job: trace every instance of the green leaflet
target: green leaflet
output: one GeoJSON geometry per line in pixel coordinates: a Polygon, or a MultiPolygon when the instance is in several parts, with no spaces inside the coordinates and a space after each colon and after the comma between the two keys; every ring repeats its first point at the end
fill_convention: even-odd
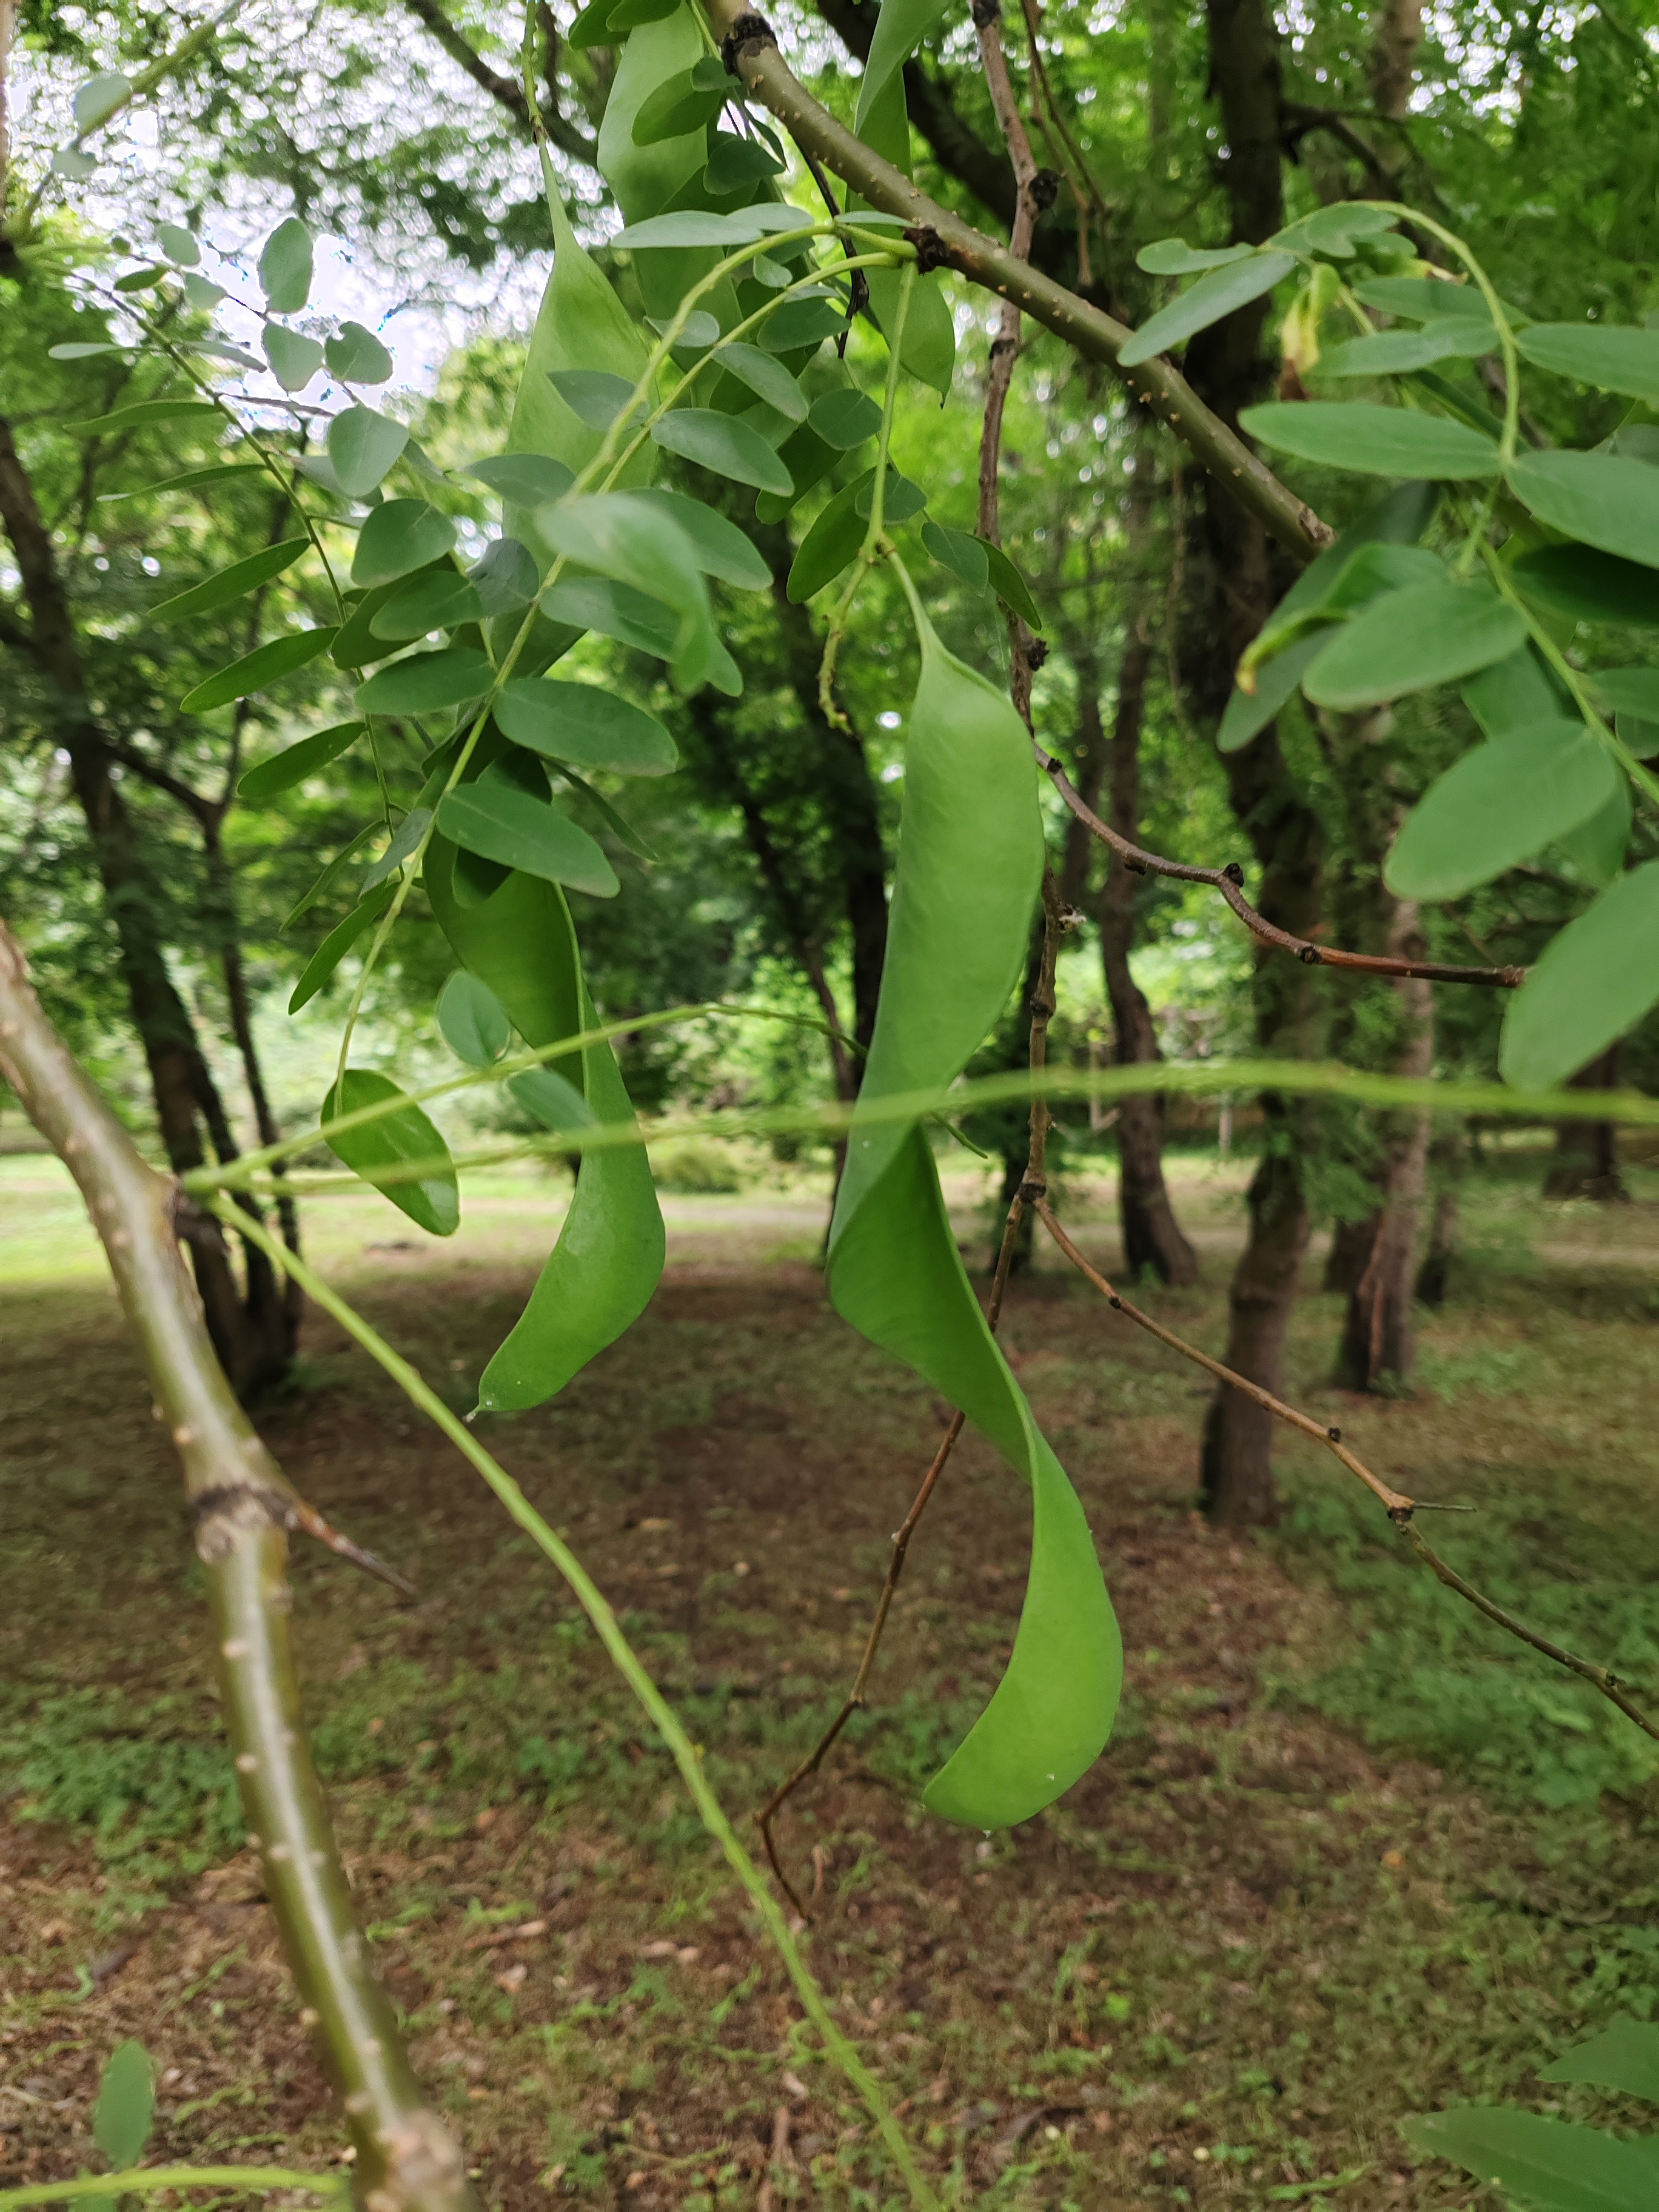
{"type": "Polygon", "coordinates": [[[906,61],[938,27],[946,11],[945,0],[883,0],[865,67],[856,112],[855,130],[870,143],[865,125],[889,84],[899,77],[906,61]]]}
{"type": "Polygon", "coordinates": [[[1644,2212],[1659,2195],[1659,2138],[1619,2138],[1590,2128],[1508,2107],[1468,2106],[1404,2121],[1401,2132],[1422,2154],[1449,2159],[1486,2183],[1515,2194],[1540,2212],[1644,2212]]]}
{"type": "Polygon", "coordinates": [[[1184,341],[1274,288],[1296,265],[1293,255],[1279,251],[1263,251],[1212,270],[1153,316],[1124,345],[1118,358],[1123,368],[1137,365],[1184,341]]]}
{"type": "Polygon", "coordinates": [[[166,623],[188,618],[215,611],[238,599],[282,574],[309,549],[310,538],[301,536],[265,548],[199,583],[155,604],[149,611],[149,619],[166,623]]]}
{"type": "Polygon", "coordinates": [[[256,692],[304,666],[329,649],[338,633],[331,627],[295,632],[271,641],[215,673],[186,694],[180,702],[181,711],[193,714],[208,712],[256,692]]]}
{"type": "MultiPolygon", "coordinates": [[[[1121,1644],[1082,1509],[982,1318],[946,1216],[930,1150],[919,1125],[860,1127],[855,1121],[830,1237],[828,1284],[837,1310],[871,1340],[913,1366],[981,1429],[1033,1486],[1034,1525],[1030,1578],[1012,1658],[990,1705],[925,1793],[928,1808],[966,1826],[1000,1827],[1031,1816],[1068,1789],[1097,1758],[1110,1729],[1121,1681],[1121,1644]]],[[[1024,728],[1006,696],[946,653],[922,623],[922,672],[910,723],[900,851],[880,1005],[861,1097],[864,1101],[951,1081],[1001,1012],[1023,970],[1043,854],[1034,769],[1024,728]]]]}
{"type": "Polygon", "coordinates": [[[349,1068],[325,1099],[321,1119],[325,1121],[393,1098],[405,1100],[398,1109],[328,1139],[330,1150],[358,1176],[375,1187],[412,1220],[434,1236],[451,1236],[459,1225],[459,1205],[456,1173],[446,1143],[429,1117],[388,1078],[376,1072],[349,1068]]]}
{"type": "MultiPolygon", "coordinates": [[[[514,1410],[538,1405],[553,1395],[636,1320],[653,1293],[665,1255],[663,1225],[645,1149],[630,1146],[586,1156],[579,1164],[575,1191],[560,1234],[520,1318],[488,1365],[478,1389],[481,1410],[514,1410]]],[[[457,903],[453,885],[455,848],[436,836],[428,847],[423,881],[435,915],[457,956],[498,997],[528,1044],[540,1048],[594,1024],[569,912],[562,893],[553,884],[514,872],[485,900],[466,908],[457,903]]],[[[580,1055],[581,1085],[586,1103],[601,1121],[630,1121],[633,1111],[611,1047],[601,1043],[580,1055]]]]}
{"type": "Polygon", "coordinates": [[[1550,2066],[1540,2069],[1539,2079],[1547,2082],[1588,2082],[1659,2104],[1659,2027],[1641,2024],[1623,2014],[1616,2016],[1603,2032],[1584,2043],[1571,2047],[1550,2066]]]}
{"type": "Polygon", "coordinates": [[[1499,1055],[1500,1073],[1505,1081],[1521,1089],[1542,1089],[1566,1079],[1642,1020],[1659,1000],[1659,860],[1651,860],[1614,880],[1589,908],[1554,935],[1506,1009],[1499,1055]]]}
{"type": "MultiPolygon", "coordinates": [[[[575,370],[607,372],[625,379],[630,388],[639,380],[649,356],[646,340],[621,303],[606,277],[577,240],[561,198],[549,192],[555,247],[554,268],[542,300],[512,416],[507,444],[507,455],[531,454],[551,459],[578,473],[599,449],[602,434],[584,423],[549,381],[550,374],[575,370]]],[[[505,532],[531,547],[544,571],[552,556],[524,512],[510,505],[504,508],[505,532]]],[[[647,447],[629,474],[649,475],[655,459],[647,447]]]]}
{"type": "Polygon", "coordinates": [[[94,2118],[94,2139],[114,2170],[120,2171],[135,2166],[151,2133],[155,2106],[155,2079],[153,2065],[141,2042],[131,2038],[118,2047],[103,2069],[94,2118]]]}
{"type": "Polygon", "coordinates": [[[393,895],[391,884],[384,883],[370,890],[366,896],[324,939],[311,957],[295,986],[287,1010],[291,1016],[300,1011],[326,983],[349,950],[378,918],[393,895]]]}
{"type": "Polygon", "coordinates": [[[1473,748],[1440,777],[1407,816],[1384,864],[1384,880],[1396,896],[1419,900],[1453,899],[1497,876],[1594,817],[1616,796],[1621,777],[1611,755],[1581,722],[1552,718],[1523,726],[1473,748]]]}
{"type": "Polygon", "coordinates": [[[236,793],[246,803],[261,805],[288,790],[339,757],[365,733],[365,724],[356,720],[330,726],[287,748],[283,752],[255,764],[240,775],[236,793]]]}
{"type": "MultiPolygon", "coordinates": [[[[1288,591],[1269,619],[1269,628],[1291,632],[1294,622],[1322,606],[1348,568],[1357,550],[1371,544],[1414,544],[1433,515],[1439,493],[1432,484],[1413,481],[1388,494],[1319,555],[1288,591]]],[[[1278,713],[1297,687],[1306,667],[1329,640],[1329,631],[1316,628],[1257,665],[1255,691],[1249,695],[1236,688],[1231,696],[1216,740],[1224,753],[1247,744],[1278,713]]]]}

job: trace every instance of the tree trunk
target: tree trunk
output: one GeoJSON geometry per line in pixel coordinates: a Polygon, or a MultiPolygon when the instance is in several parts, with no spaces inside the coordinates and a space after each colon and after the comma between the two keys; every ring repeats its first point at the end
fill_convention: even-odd
{"type": "Polygon", "coordinates": [[[783,526],[750,526],[774,573],[773,602],[783,648],[784,669],[811,739],[817,795],[829,826],[842,908],[849,932],[854,1007],[853,1036],[867,1050],[874,1029],[887,941],[887,881],[879,796],[860,735],[854,727],[836,728],[823,713],[817,688],[821,645],[806,610],[787,599],[787,579],[793,551],[783,526]]]}
{"type": "MultiPolygon", "coordinates": [[[[1167,1285],[1190,1285],[1199,1279],[1197,1258],[1175,1219],[1162,1168],[1163,1101],[1154,1094],[1127,1094],[1120,1103],[1117,1133],[1120,1169],[1119,1203],[1125,1267],[1135,1278],[1149,1271],[1167,1285]]],[[[1117,1065],[1148,1065],[1161,1058],[1150,1007],[1130,970],[1129,958],[1135,932],[1136,878],[1115,855],[1110,855],[1098,913],[1103,975],[1114,1028],[1114,1057],[1117,1065]]],[[[1133,634],[1121,664],[1111,757],[1109,824],[1122,836],[1137,844],[1140,837],[1139,740],[1152,645],[1145,636],[1133,634]]],[[[1099,705],[1091,690],[1085,692],[1081,712],[1099,728],[1099,705]]]]}
{"type": "MultiPolygon", "coordinates": [[[[234,883],[224,857],[221,834],[224,805],[205,811],[200,821],[228,1009],[261,1147],[275,1146],[283,1135],[270,1108],[254,1036],[241,949],[234,883]]],[[[246,1239],[243,1243],[246,1314],[257,1338],[281,1349],[282,1370],[269,1379],[278,1380],[297,1350],[304,1298],[296,1278],[288,1274],[279,1281],[264,1253],[246,1239]]],[[[281,1194],[276,1201],[279,1228],[288,1250],[301,1251],[297,1209],[292,1197],[281,1194]]],[[[240,1194],[236,1202],[259,1218],[251,1200],[240,1194]]],[[[278,1163],[273,1175],[281,1190],[286,1170],[278,1163]]],[[[225,805],[228,804],[234,783],[227,779],[225,805]]]]}
{"type": "MultiPolygon", "coordinates": [[[[1310,1224],[1301,1166],[1312,1125],[1310,1110],[1270,1091],[1261,1096],[1264,1149],[1249,1192],[1249,1236],[1231,1284],[1226,1364],[1272,1392],[1282,1390],[1284,1350],[1310,1224]]],[[[1259,244],[1283,223],[1280,84],[1276,27],[1263,0],[1207,0],[1211,73],[1225,140],[1224,176],[1236,242],[1259,244]]],[[[1191,674],[1196,704],[1212,722],[1220,719],[1239,653],[1259,631],[1278,594],[1273,550],[1261,525],[1206,477],[1204,498],[1204,592],[1191,623],[1191,674]]],[[[1317,818],[1296,790],[1271,723],[1249,744],[1224,757],[1231,803],[1263,871],[1256,905],[1270,921],[1305,937],[1317,927],[1322,896],[1322,837],[1317,818]]],[[[1206,1415],[1200,1458],[1200,1500],[1211,1518],[1227,1526],[1268,1525],[1278,1516],[1272,1469],[1273,1417],[1223,1385],[1206,1415]]],[[[1231,424],[1271,380],[1260,348],[1267,301],[1241,308],[1194,339],[1186,356],[1187,374],[1202,398],[1231,424]]],[[[1294,1048],[1311,1026],[1317,1004],[1311,970],[1265,950],[1258,957],[1253,989],[1257,1050],[1267,1054],[1294,1048]]]]}
{"type": "MultiPolygon", "coordinates": [[[[1610,1121],[1574,1120],[1558,1122],[1554,1154],[1545,1177],[1544,1196],[1554,1200],[1588,1199],[1603,1202],[1627,1200],[1629,1194],[1622,1178],[1618,1158],[1616,1125],[1610,1121]]],[[[1572,1078],[1569,1087],[1592,1090],[1611,1089],[1616,1084],[1620,1048],[1617,1044],[1572,1078]]]]}
{"type": "MultiPolygon", "coordinates": [[[[203,1125],[221,1162],[237,1157],[228,1120],[197,1039],[191,1015],[172,980],[156,920],[160,899],[131,814],[112,777],[111,753],[90,704],[70,609],[46,529],[8,422],[0,417],[0,518],[14,548],[33,622],[28,650],[56,696],[60,741],[69,755],[71,782],[86,823],[115,936],[133,1020],[144,1051],[162,1143],[175,1174],[204,1164],[203,1125]]],[[[240,1397],[249,1399],[284,1376],[295,1346],[283,1303],[267,1288],[245,1303],[218,1224],[204,1217],[191,1224],[188,1240],[208,1328],[216,1353],[240,1397]]],[[[250,1269],[251,1292],[259,1271],[250,1269]]]]}
{"type": "Polygon", "coordinates": [[[1328,1292],[1349,1296],[1354,1291],[1367,1267],[1376,1238],[1381,1212],[1376,1208],[1358,1218],[1335,1222],[1323,1276],[1323,1289],[1328,1292]]]}
{"type": "Polygon", "coordinates": [[[1461,1134],[1453,1132],[1431,1142],[1430,1160],[1437,1171],[1438,1182],[1426,1251],[1418,1275],[1414,1294],[1420,1304],[1437,1308],[1444,1303],[1448,1290],[1450,1268],[1456,1255],[1460,1212],[1459,1188],[1464,1164],[1464,1145],[1461,1134]]]}
{"type": "MultiPolygon", "coordinates": [[[[1430,1117],[1425,1110],[1387,1115],[1381,1128],[1383,1164],[1375,1237],[1365,1266],[1350,1293],[1334,1377],[1339,1387],[1367,1391],[1403,1389],[1408,1382],[1414,1359],[1413,1304],[1417,1247],[1430,1142],[1430,1117]]],[[[1434,1039],[1433,985],[1420,978],[1403,978],[1394,985],[1402,1017],[1402,1036],[1393,1073],[1421,1079],[1432,1070],[1434,1039]]],[[[1425,957],[1419,909],[1413,902],[1396,902],[1386,948],[1395,957],[1425,957]]]]}

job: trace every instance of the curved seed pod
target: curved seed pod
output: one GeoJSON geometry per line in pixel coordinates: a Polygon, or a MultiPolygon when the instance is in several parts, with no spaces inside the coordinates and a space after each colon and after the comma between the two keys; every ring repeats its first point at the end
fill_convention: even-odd
{"type": "MultiPolygon", "coordinates": [[[[587,1362],[632,1326],[653,1293],[665,1259],[665,1231],[644,1147],[631,1146],[585,1156],[579,1164],[575,1191],[560,1234],[520,1318],[484,1370],[478,1390],[482,1410],[511,1410],[538,1405],[557,1393],[587,1362]]],[[[456,848],[435,836],[428,848],[423,880],[434,915],[466,969],[493,990],[528,1043],[541,1047],[594,1024],[568,904],[556,885],[514,872],[489,896],[471,906],[458,903],[453,882],[456,848]]],[[[611,1048],[602,1043],[580,1054],[580,1090],[589,1109],[600,1122],[631,1121],[633,1109],[611,1048]]],[[[559,1062],[557,1071],[574,1079],[576,1062],[559,1062]]]]}
{"type": "MultiPolygon", "coordinates": [[[[988,1328],[957,1253],[929,1148],[918,1124],[861,1127],[854,1121],[830,1237],[828,1280],[836,1308],[866,1336],[915,1368],[975,1424],[1033,1486],[1034,1525],[1030,1577],[1012,1657],[989,1706],[924,1795],[929,1808],[955,1821],[990,1829],[1030,1817],[1073,1784],[1101,1752],[1115,1715],[1122,1673],[1120,1637],[1081,1506],[988,1328]]],[[[902,819],[885,974],[860,1102],[950,1085],[1004,1009],[1022,971],[1043,859],[1035,768],[1024,726],[1006,696],[945,652],[923,620],[921,675],[909,726],[902,819]]]]}
{"type": "MultiPolygon", "coordinates": [[[[569,370],[603,371],[635,385],[649,357],[647,337],[631,319],[604,274],[576,239],[567,212],[556,192],[548,193],[555,243],[554,266],[539,308],[510,423],[507,451],[544,455],[579,471],[599,449],[603,434],[582,421],[550,381],[550,374],[569,370]]],[[[531,546],[544,571],[552,556],[526,512],[510,506],[503,510],[506,533],[531,546]]],[[[647,445],[629,471],[629,481],[646,480],[654,465],[655,450],[647,445]]]]}
{"type": "MultiPolygon", "coordinates": [[[[634,143],[633,130],[641,108],[659,88],[691,68],[705,50],[691,8],[683,2],[671,15],[636,28],[627,40],[605,106],[598,139],[599,166],[629,223],[636,223],[673,207],[714,205],[702,182],[708,161],[708,135],[704,127],[642,146],[634,143]]],[[[634,263],[647,313],[660,319],[673,315],[684,295],[720,258],[720,248],[655,247],[635,252],[634,263]]],[[[735,319],[735,297],[723,306],[719,297],[705,302],[726,329],[735,319]]]]}

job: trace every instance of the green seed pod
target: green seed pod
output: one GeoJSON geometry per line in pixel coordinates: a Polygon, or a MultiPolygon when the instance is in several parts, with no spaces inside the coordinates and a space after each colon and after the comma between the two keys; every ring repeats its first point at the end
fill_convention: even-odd
{"type": "MultiPolygon", "coordinates": [[[[911,1365],[975,1424],[1033,1486],[1034,1525],[1030,1578],[1012,1657],[990,1705],[924,1795],[928,1808],[963,1824],[993,1828],[1030,1818],[1072,1785],[1100,1753],[1114,1719],[1122,1675],[1120,1638],[1082,1508],[987,1326],[959,1255],[921,1127],[854,1121],[832,1227],[827,1276],[836,1309],[866,1335],[911,1365]]],[[[1027,732],[1006,696],[945,650],[924,618],[919,618],[923,662],[908,736],[904,802],[885,972],[860,1102],[948,1087],[1004,1011],[1023,971],[1044,856],[1035,767],[1027,732]]]]}

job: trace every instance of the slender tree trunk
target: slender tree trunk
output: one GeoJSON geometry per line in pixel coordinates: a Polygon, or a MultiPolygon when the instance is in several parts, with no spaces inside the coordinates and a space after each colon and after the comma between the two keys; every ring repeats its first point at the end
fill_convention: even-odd
{"type": "Polygon", "coordinates": [[[854,1006],[853,1035],[866,1050],[873,1034],[887,942],[887,878],[878,791],[856,728],[836,728],[823,712],[817,684],[821,645],[806,610],[788,599],[785,586],[793,552],[781,524],[752,530],[774,573],[773,601],[783,649],[784,675],[794,693],[811,743],[811,769],[830,832],[849,937],[854,1006]]]}
{"type": "MultiPolygon", "coordinates": [[[[210,894],[219,937],[220,962],[232,1030],[240,1059],[260,1146],[274,1146],[283,1135],[270,1107],[254,1036],[242,953],[234,884],[224,856],[222,836],[223,805],[210,809],[200,817],[210,894]]],[[[298,1281],[290,1275],[278,1280],[265,1255],[256,1245],[243,1241],[246,1311],[257,1339],[280,1348],[284,1369],[297,1350],[304,1300],[298,1281]]],[[[292,1198],[283,1194],[276,1205],[283,1243],[294,1253],[301,1250],[297,1209],[292,1198]]],[[[284,1171],[279,1164],[275,1174],[280,1190],[284,1171]]],[[[227,800],[234,783],[227,781],[227,800]]]]}
{"type": "Polygon", "coordinates": [[[1374,1208],[1361,1218],[1335,1222],[1323,1275],[1323,1289],[1328,1292],[1351,1296],[1366,1271],[1379,1229],[1380,1210],[1374,1208]]]}
{"type": "MultiPolygon", "coordinates": [[[[0,417],[0,520],[14,548],[32,618],[29,651],[55,699],[60,739],[69,756],[71,783],[85,819],[118,947],[133,1020],[145,1054],[162,1143],[176,1173],[204,1164],[203,1126],[221,1160],[235,1158],[237,1149],[223,1106],[198,1042],[191,1018],[171,977],[156,919],[161,902],[133,819],[112,775],[112,756],[90,704],[71,613],[48,532],[7,421],[0,417]]],[[[204,1218],[193,1224],[188,1239],[206,1321],[216,1352],[240,1395],[249,1398],[282,1378],[292,1357],[292,1335],[280,1300],[270,1295],[246,1305],[218,1224],[204,1218]]]]}
{"type": "MultiPolygon", "coordinates": [[[[1629,1200],[1618,1161],[1616,1125],[1612,1122],[1566,1120],[1558,1123],[1554,1154],[1545,1176],[1544,1196],[1557,1200],[1584,1199],[1619,1202],[1629,1200]]],[[[1620,1048],[1617,1044],[1572,1078],[1570,1087],[1595,1090],[1612,1088],[1616,1084],[1620,1048]]]]}
{"type": "MultiPolygon", "coordinates": [[[[734,753],[726,720],[712,694],[707,689],[689,702],[689,713],[699,731],[709,769],[728,801],[736,807],[744,823],[745,839],[792,952],[831,1028],[839,1030],[840,1016],[802,884],[786,866],[758,797],[746,780],[734,753]]],[[[853,1059],[837,1035],[827,1040],[837,1098],[847,1103],[857,1096],[858,1079],[853,1059]]]]}
{"type": "Polygon", "coordinates": [[[1446,1298],[1451,1267],[1456,1255],[1460,1215],[1460,1183],[1464,1167],[1465,1146],[1462,1133],[1453,1132],[1431,1142],[1430,1164],[1437,1172],[1437,1184],[1427,1247],[1414,1290],[1419,1303],[1437,1309],[1446,1298]]]}
{"type": "MultiPolygon", "coordinates": [[[[1313,1124],[1307,1109],[1271,1091],[1262,1094],[1263,1151],[1249,1192],[1249,1235],[1231,1287],[1227,1364],[1274,1393],[1282,1389],[1284,1348],[1310,1226],[1302,1168],[1313,1124]]],[[[1283,223],[1280,82],[1276,27],[1264,0],[1207,0],[1211,82],[1220,108],[1233,240],[1258,244],[1283,223]]],[[[1212,721],[1219,720],[1239,653],[1260,629],[1279,592],[1273,553],[1262,527],[1206,477],[1204,497],[1203,588],[1189,628],[1188,654],[1195,702],[1212,721]]],[[[1302,935],[1312,935],[1321,918],[1323,843],[1319,822],[1294,785],[1272,724],[1249,744],[1224,757],[1231,806],[1262,870],[1256,904],[1270,920],[1302,935]]],[[[1232,1526],[1271,1524],[1278,1512],[1272,1469],[1273,1417],[1224,1386],[1209,1407],[1200,1455],[1200,1499],[1212,1520],[1232,1526]]],[[[1260,345],[1267,308],[1265,300],[1240,309],[1194,339],[1186,356],[1187,374],[1202,397],[1231,423],[1272,380],[1260,345]]],[[[1256,1047],[1266,1054],[1305,1045],[1318,1004],[1311,971],[1266,951],[1257,958],[1254,991],[1256,1047]]]]}
{"type": "MultiPolygon", "coordinates": [[[[1349,1297],[1334,1377],[1340,1386],[1360,1391],[1405,1387],[1414,1361],[1413,1308],[1417,1250],[1430,1142],[1430,1116],[1420,1111],[1387,1115],[1381,1132],[1383,1157],[1380,1206],[1370,1253],[1349,1297]]],[[[1422,979],[1405,978],[1394,985],[1402,1015],[1402,1040],[1393,1066],[1396,1074],[1421,1079],[1431,1072],[1433,1060],[1434,1015],[1432,985],[1422,979]]],[[[1425,957],[1419,910],[1413,902],[1397,902],[1387,949],[1397,957],[1425,957]]]]}
{"type": "MultiPolygon", "coordinates": [[[[1133,1276],[1149,1270],[1167,1284],[1190,1285],[1199,1279],[1197,1258],[1174,1218],[1163,1170],[1163,1103],[1156,1095],[1127,1095],[1120,1103],[1117,1134],[1120,1170],[1119,1203],[1125,1267],[1133,1276]]],[[[1150,1008],[1130,969],[1129,957],[1135,933],[1136,878],[1115,855],[1110,857],[1099,913],[1103,979],[1113,1019],[1115,1064],[1151,1064],[1161,1057],[1150,1008]]],[[[1109,821],[1120,836],[1139,843],[1140,834],[1139,742],[1152,646],[1147,637],[1133,634],[1121,659],[1112,744],[1109,821]]],[[[1083,700],[1081,712],[1098,726],[1099,707],[1091,692],[1083,700]]]]}

